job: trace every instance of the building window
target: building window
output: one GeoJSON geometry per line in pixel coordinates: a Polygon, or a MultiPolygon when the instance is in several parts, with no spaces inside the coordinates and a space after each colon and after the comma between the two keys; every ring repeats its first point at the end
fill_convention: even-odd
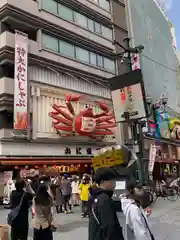
{"type": "Polygon", "coordinates": [[[45,34],[43,34],[42,43],[43,48],[45,48],[49,50],[51,50],[55,52],[59,52],[58,39],[55,38],[45,34]]]}
{"type": "Polygon", "coordinates": [[[115,73],[115,66],[114,61],[107,58],[104,58],[104,68],[110,71],[115,73]]]}
{"type": "Polygon", "coordinates": [[[89,51],[83,49],[78,47],[76,47],[76,58],[81,61],[89,63],[89,51]]]}
{"type": "Polygon", "coordinates": [[[57,15],[58,13],[58,6],[57,8],[58,4],[56,1],[50,0],[52,1],[48,0],[42,0],[42,9],[43,9],[49,12],[57,15]]]}
{"type": "Polygon", "coordinates": [[[93,32],[95,32],[95,30],[94,21],[90,19],[88,19],[88,29],[93,32]]]}
{"type": "Polygon", "coordinates": [[[99,6],[103,8],[104,9],[109,12],[110,10],[110,6],[109,1],[105,0],[99,0],[99,6]]]}
{"type": "MultiPolygon", "coordinates": [[[[74,14],[73,10],[70,9],[66,7],[61,4],[58,4],[58,15],[64,19],[65,19],[69,21],[74,21],[74,14]]],[[[49,1],[51,0],[47,0],[49,1]]]]}
{"type": "MultiPolygon", "coordinates": [[[[51,13],[55,14],[61,18],[65,19],[65,20],[73,22],[77,24],[77,25],[90,30],[91,31],[96,33],[108,39],[111,39],[112,41],[112,29],[107,28],[93,20],[88,18],[84,15],[80,14],[65,6],[56,2],[57,1],[51,0],[42,0],[42,9],[43,9],[51,13]],[[102,30],[103,26],[106,29],[102,30]],[[102,33],[105,32],[107,33],[102,33]],[[109,33],[108,31],[109,29],[109,33]]],[[[106,1],[108,0],[104,0],[106,1]]]]}
{"type": "Polygon", "coordinates": [[[83,15],[76,12],[75,15],[75,23],[80,26],[85,28],[89,27],[87,25],[87,17],[86,17],[83,15]]]}
{"type": "Polygon", "coordinates": [[[101,35],[101,25],[99,23],[95,22],[95,32],[101,35]]]}
{"type": "Polygon", "coordinates": [[[43,33],[42,36],[42,45],[44,49],[50,50],[67,56],[75,59],[75,58],[83,62],[88,63],[95,66],[106,69],[108,72],[112,72],[115,73],[115,61],[111,60],[112,59],[105,58],[102,56],[87,50],[81,48],[62,40],[50,36],[43,33]]]}
{"type": "Polygon", "coordinates": [[[97,55],[94,53],[90,52],[90,64],[95,65],[97,65],[97,55]]]}
{"type": "Polygon", "coordinates": [[[103,68],[103,57],[99,55],[97,55],[97,64],[98,66],[103,68]]]}
{"type": "Polygon", "coordinates": [[[59,42],[60,49],[60,53],[64,54],[65,55],[70,57],[75,58],[75,47],[71,44],[61,40],[59,42]]]}
{"type": "Polygon", "coordinates": [[[108,39],[112,40],[112,29],[106,28],[108,27],[101,26],[102,34],[102,36],[108,39]]]}

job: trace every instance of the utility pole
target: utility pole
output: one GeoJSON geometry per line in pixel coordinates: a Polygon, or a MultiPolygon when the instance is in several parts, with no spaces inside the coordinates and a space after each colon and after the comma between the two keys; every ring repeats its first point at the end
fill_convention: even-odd
{"type": "MultiPolygon", "coordinates": [[[[144,174],[144,166],[143,162],[144,150],[144,143],[143,145],[144,140],[143,136],[142,127],[143,122],[139,120],[135,120],[133,121],[129,121],[129,125],[130,123],[133,139],[133,146],[134,148],[138,146],[138,148],[135,152],[139,153],[138,154],[138,158],[137,165],[138,169],[139,181],[141,184],[144,184],[144,179],[145,181],[144,174]]],[[[128,54],[126,58],[128,62],[128,70],[129,72],[133,70],[132,67],[132,60],[131,58],[133,53],[139,54],[144,48],[144,46],[141,46],[141,45],[134,48],[131,48],[130,45],[130,38],[125,38],[124,41],[124,46],[123,46],[117,41],[113,42],[116,44],[121,47],[124,51],[124,54],[128,54]]],[[[126,113],[125,116],[125,117],[128,122],[129,118],[129,113],[126,113]]]]}

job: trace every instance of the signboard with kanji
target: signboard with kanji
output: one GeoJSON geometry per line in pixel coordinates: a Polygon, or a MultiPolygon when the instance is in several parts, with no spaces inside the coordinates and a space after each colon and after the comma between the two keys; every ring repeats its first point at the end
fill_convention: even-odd
{"type": "Polygon", "coordinates": [[[17,31],[15,33],[15,62],[14,67],[15,65],[14,86],[14,129],[22,131],[23,130],[27,130],[28,126],[28,120],[27,122],[28,117],[27,108],[28,98],[27,94],[28,94],[27,74],[27,70],[28,64],[27,65],[28,59],[28,36],[24,33],[17,31]]]}
{"type": "Polygon", "coordinates": [[[98,168],[108,167],[112,167],[113,166],[125,164],[126,161],[122,148],[119,147],[121,146],[116,146],[114,147],[110,147],[101,149],[98,151],[96,153],[93,157],[92,160],[92,166],[95,172],[98,168]]]}

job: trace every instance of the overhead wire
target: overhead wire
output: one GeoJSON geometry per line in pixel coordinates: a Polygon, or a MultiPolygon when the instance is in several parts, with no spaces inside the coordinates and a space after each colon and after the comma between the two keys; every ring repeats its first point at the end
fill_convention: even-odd
{"type": "Polygon", "coordinates": [[[174,72],[179,72],[180,74],[180,71],[176,70],[165,65],[147,56],[143,54],[142,55],[142,56],[155,63],[158,65],[159,65],[174,72]]]}

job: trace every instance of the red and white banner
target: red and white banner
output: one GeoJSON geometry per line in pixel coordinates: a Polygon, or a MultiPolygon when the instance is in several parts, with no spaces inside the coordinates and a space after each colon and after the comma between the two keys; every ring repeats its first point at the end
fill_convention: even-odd
{"type": "Polygon", "coordinates": [[[156,155],[157,149],[156,145],[151,144],[149,152],[149,162],[148,169],[149,173],[152,173],[154,169],[155,159],[156,161],[156,155]]]}
{"type": "Polygon", "coordinates": [[[15,60],[14,67],[15,65],[14,86],[14,129],[17,130],[27,130],[28,126],[27,127],[28,111],[27,107],[28,99],[28,95],[27,97],[28,91],[28,86],[27,82],[28,80],[27,76],[28,58],[28,35],[22,32],[16,31],[15,34],[15,60]]]}

